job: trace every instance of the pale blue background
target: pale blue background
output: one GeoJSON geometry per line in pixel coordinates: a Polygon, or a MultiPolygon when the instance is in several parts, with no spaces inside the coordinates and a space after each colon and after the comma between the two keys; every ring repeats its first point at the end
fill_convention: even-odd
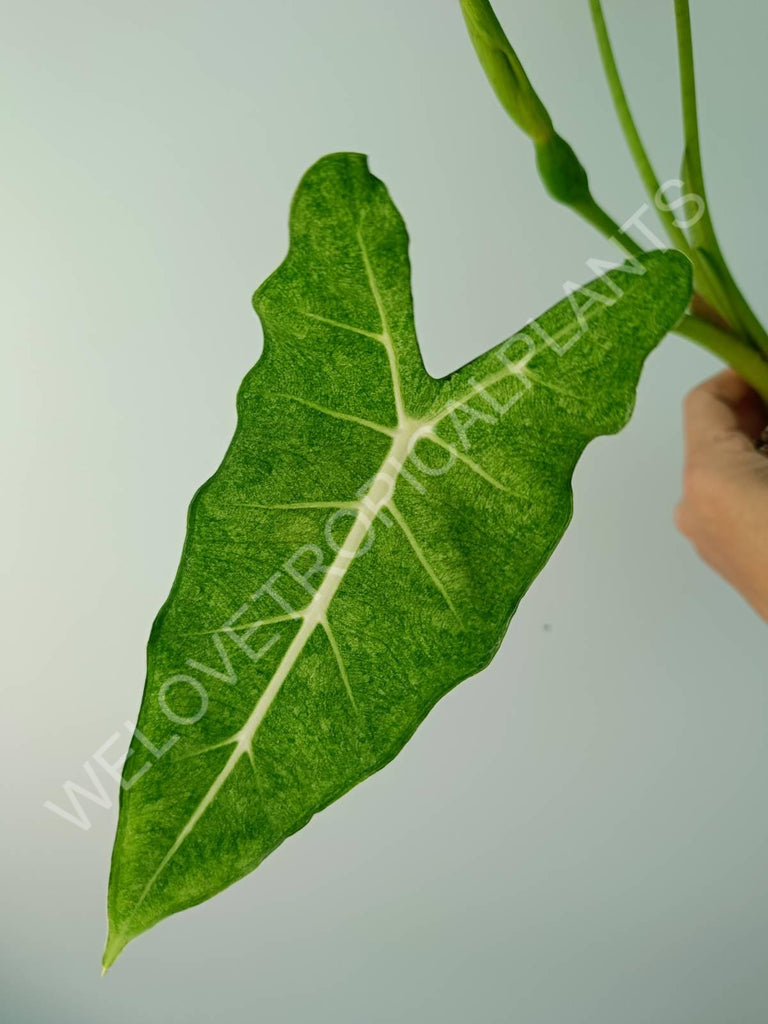
{"type": "MultiPolygon", "coordinates": [[[[285,254],[287,203],[300,175],[319,155],[342,148],[367,152],[406,217],[411,233],[418,326],[429,369],[442,375],[558,300],[563,280],[586,278],[585,259],[613,254],[607,243],[545,197],[532,170],[531,152],[489,94],[451,0],[133,0],[3,0],[0,63],[4,154],[2,176],[3,535],[6,539],[3,674],[2,1019],[16,1022],[194,1024],[214,1019],[355,1024],[359,1021],[458,1024],[758,1024],[768,1017],[768,872],[766,631],[750,611],[700,563],[671,525],[679,490],[681,398],[715,363],[683,340],[670,337],[647,365],[634,421],[622,437],[595,442],[576,474],[576,520],[553,561],[528,595],[492,668],[448,696],[393,765],[325,812],[246,880],[204,906],[168,921],[132,945],[105,981],[98,980],[113,812],[94,809],[92,831],[80,833],[41,807],[138,707],[146,633],[176,570],[189,496],[217,465],[233,428],[235,388],[261,348],[249,294],[285,254]]],[[[752,301],[767,316],[764,191],[766,9],[758,0],[693,0],[706,169],[724,245],[752,301]]],[[[499,0],[498,9],[559,124],[590,168],[596,193],[620,220],[644,200],[610,111],[584,1],[499,0]]],[[[607,10],[635,104],[663,174],[676,176],[680,156],[671,1],[606,0],[607,10]]]]}

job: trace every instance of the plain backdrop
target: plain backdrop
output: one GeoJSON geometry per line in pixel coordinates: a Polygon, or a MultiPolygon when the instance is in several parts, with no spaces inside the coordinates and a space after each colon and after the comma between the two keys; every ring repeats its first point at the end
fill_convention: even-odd
{"type": "MultiPolygon", "coordinates": [[[[114,810],[92,808],[90,831],[80,831],[43,808],[68,779],[86,782],[82,763],[117,731],[116,755],[140,701],[147,632],[176,572],[190,495],[217,466],[234,427],[236,386],[260,353],[261,333],[249,296],[285,255],[288,203],[302,171],[322,154],[343,148],[367,153],[410,225],[418,329],[428,368],[440,376],[486,349],[561,297],[563,281],[587,279],[586,259],[615,256],[609,244],[542,193],[528,143],[508,121],[484,82],[453,0],[132,0],[3,0],[0,69],[3,138],[1,279],[4,644],[2,662],[2,1018],[16,1022],[184,1024],[231,1018],[300,1024],[517,1022],[527,1024],[759,1024],[768,1014],[768,817],[764,801],[768,756],[765,626],[696,557],[671,523],[680,485],[680,400],[716,363],[688,342],[669,336],[647,364],[633,421],[623,435],[593,443],[575,475],[575,519],[560,548],[525,600],[492,667],[447,696],[392,765],[324,812],[250,877],[199,908],[170,919],[132,944],[104,981],[98,978],[114,810]]],[[[766,8],[759,0],[693,0],[706,174],[725,250],[757,311],[768,314],[764,233],[766,8]]],[[[498,0],[498,10],[560,128],[588,165],[596,195],[620,221],[644,200],[612,114],[584,1],[498,0]]],[[[663,177],[677,176],[681,153],[672,2],[607,0],[606,10],[634,105],[663,177]]]]}

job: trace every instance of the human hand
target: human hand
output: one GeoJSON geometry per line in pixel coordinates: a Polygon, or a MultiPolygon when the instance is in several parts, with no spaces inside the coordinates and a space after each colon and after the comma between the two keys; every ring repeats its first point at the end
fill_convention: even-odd
{"type": "Polygon", "coordinates": [[[741,594],[761,617],[768,622],[768,457],[754,446],[766,424],[766,409],[757,394],[732,370],[725,370],[688,393],[684,404],[685,462],[682,499],[676,510],[676,526],[693,544],[702,558],[741,594]]]}

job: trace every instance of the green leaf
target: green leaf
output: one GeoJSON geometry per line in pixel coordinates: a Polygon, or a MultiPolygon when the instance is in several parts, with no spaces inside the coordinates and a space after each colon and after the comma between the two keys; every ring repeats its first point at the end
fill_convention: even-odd
{"type": "Polygon", "coordinates": [[[220,468],[193,498],[179,574],[151,632],[145,692],[130,757],[125,764],[109,891],[109,935],[103,964],[110,965],[128,941],[167,916],[205,900],[246,874],[312,815],[391,760],[441,695],[490,663],[519,601],[551,553],[571,517],[571,475],[589,439],[620,429],[630,416],[638,374],[647,354],[684,311],[690,292],[690,264],[677,253],[651,253],[566,299],[519,334],[440,381],[425,371],[414,332],[406,229],[383,184],[369,173],[364,156],[338,153],[320,160],[302,180],[292,206],[289,255],[253,299],[264,328],[264,353],[240,386],[236,433],[220,468]]]}

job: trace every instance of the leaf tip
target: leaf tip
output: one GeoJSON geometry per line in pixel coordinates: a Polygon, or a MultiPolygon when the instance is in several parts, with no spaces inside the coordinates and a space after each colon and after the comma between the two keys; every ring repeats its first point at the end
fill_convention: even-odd
{"type": "Polygon", "coordinates": [[[110,926],[106,943],[102,959],[102,968],[101,977],[104,977],[110,968],[114,963],[125,947],[128,940],[121,934],[117,932],[110,926]]]}

